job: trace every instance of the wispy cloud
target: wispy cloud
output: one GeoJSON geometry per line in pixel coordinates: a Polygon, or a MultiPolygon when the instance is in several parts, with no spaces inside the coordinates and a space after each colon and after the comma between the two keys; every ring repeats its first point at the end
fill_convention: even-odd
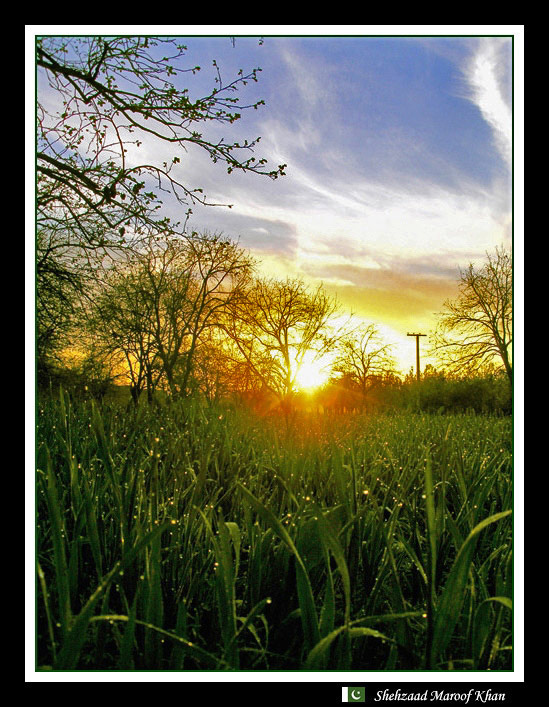
{"type": "Polygon", "coordinates": [[[287,71],[287,76],[286,80],[291,86],[292,95],[299,96],[301,105],[296,108],[296,112],[303,112],[310,115],[329,99],[331,94],[325,79],[323,80],[318,70],[318,66],[312,66],[304,60],[303,56],[295,49],[291,42],[287,41],[281,45],[280,56],[287,71]]]}
{"type": "Polygon", "coordinates": [[[493,130],[494,140],[499,151],[506,164],[510,166],[512,153],[512,116],[509,74],[511,59],[511,43],[509,39],[493,38],[481,38],[476,50],[466,64],[464,70],[464,75],[469,88],[469,99],[477,105],[483,117],[493,130]]]}

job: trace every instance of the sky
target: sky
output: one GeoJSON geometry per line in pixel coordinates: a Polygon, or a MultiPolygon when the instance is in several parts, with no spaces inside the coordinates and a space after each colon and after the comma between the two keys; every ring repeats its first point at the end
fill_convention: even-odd
{"type": "MultiPolygon", "coordinates": [[[[276,277],[297,276],[314,286],[320,283],[339,300],[342,310],[374,324],[391,344],[403,372],[415,365],[415,340],[406,333],[432,331],[445,300],[456,298],[460,267],[483,262],[487,251],[512,244],[512,38],[491,36],[447,37],[316,36],[265,36],[262,43],[255,37],[236,36],[234,43],[226,37],[184,36],[189,64],[202,66],[196,85],[189,82],[191,92],[213,86],[215,59],[226,82],[241,69],[261,68],[258,82],[238,92],[243,101],[265,100],[258,110],[242,111],[242,119],[231,126],[215,126],[211,134],[228,140],[261,137],[255,156],[267,158],[271,168],[285,162],[287,175],[275,181],[252,174],[228,174],[205,155],[188,154],[180,166],[182,177],[203,188],[211,200],[232,204],[232,208],[194,207],[189,226],[197,230],[220,231],[234,238],[260,260],[260,273],[276,277]]],[[[422,366],[431,360],[423,355],[422,366]]]]}
{"type": "MultiPolygon", "coordinates": [[[[191,98],[207,95],[215,84],[214,58],[225,82],[260,66],[257,83],[251,81],[236,94],[243,103],[265,100],[263,107],[241,111],[242,118],[234,124],[209,124],[203,135],[228,141],[261,138],[254,155],[268,160],[269,169],[287,163],[286,175],[274,181],[264,176],[227,172],[221,164],[213,164],[203,150],[187,151],[173,173],[191,187],[202,187],[210,200],[233,208],[194,206],[189,228],[223,233],[240,242],[259,262],[259,273],[274,277],[299,276],[312,286],[320,284],[339,301],[342,312],[374,324],[391,346],[403,373],[415,365],[415,340],[408,332],[431,333],[445,300],[456,298],[460,268],[484,262],[487,252],[512,244],[513,30],[499,27],[422,27],[361,26],[277,27],[183,27],[176,25],[165,28],[135,27],[135,33],[178,35],[187,47],[186,64],[202,68],[196,75],[185,74],[191,98]]],[[[71,27],[66,34],[105,34],[122,28],[71,27]]],[[[181,206],[165,199],[162,213],[178,220],[184,215],[181,206]]],[[[164,158],[145,141],[139,149],[139,160],[164,158]]],[[[43,28],[43,33],[64,33],[62,28],[43,28]]],[[[433,362],[423,353],[422,364],[433,362]]],[[[171,159],[171,149],[166,147],[165,157],[171,159]]]]}

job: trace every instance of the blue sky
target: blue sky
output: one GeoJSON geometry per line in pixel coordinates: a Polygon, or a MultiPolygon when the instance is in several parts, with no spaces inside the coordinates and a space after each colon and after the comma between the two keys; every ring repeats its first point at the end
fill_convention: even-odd
{"type": "MultiPolygon", "coordinates": [[[[425,31],[446,36],[422,36],[415,26],[394,33],[414,36],[348,36],[337,27],[301,28],[197,27],[124,27],[125,33],[176,34],[187,47],[187,66],[202,66],[197,75],[185,74],[191,97],[208,94],[214,84],[216,59],[224,81],[234,80],[238,71],[261,67],[258,83],[250,83],[236,94],[246,104],[263,98],[266,106],[242,112],[242,119],[231,125],[212,124],[203,130],[206,136],[237,140],[262,137],[254,155],[267,158],[271,167],[287,163],[286,176],[275,181],[252,174],[228,173],[200,150],[184,155],[176,173],[191,187],[202,187],[210,200],[233,205],[232,209],[194,206],[190,226],[196,230],[220,231],[234,238],[261,260],[261,272],[274,276],[298,275],[315,286],[320,282],[339,299],[342,309],[374,323],[395,347],[404,370],[415,363],[414,341],[406,336],[407,331],[430,332],[445,299],[456,297],[459,268],[483,260],[486,252],[511,243],[512,38],[495,28],[476,29],[437,32],[435,27],[425,31]]],[[[67,34],[117,33],[122,29],[114,27],[73,27],[67,34]]],[[[165,214],[181,219],[181,208],[165,200],[165,214]]],[[[364,35],[392,34],[366,25],[364,35]]],[[[147,142],[140,149],[139,159],[147,158],[147,142]]],[[[150,149],[152,159],[165,157],[150,149]]]]}
{"type": "Polygon", "coordinates": [[[486,252],[511,241],[512,38],[508,37],[469,37],[266,36],[262,45],[256,38],[236,37],[235,47],[227,38],[186,37],[189,63],[202,65],[200,81],[212,81],[211,61],[214,57],[228,80],[240,68],[262,67],[258,83],[241,91],[243,100],[263,98],[266,104],[257,111],[244,111],[239,123],[215,132],[230,137],[262,137],[256,152],[272,164],[287,163],[287,176],[274,182],[254,175],[227,174],[194,154],[181,168],[214,199],[233,204],[232,210],[195,208],[190,225],[197,229],[220,230],[232,236],[261,259],[265,273],[278,276],[299,275],[314,284],[320,282],[339,299],[344,309],[378,325],[397,348],[403,366],[415,363],[414,340],[406,337],[407,331],[430,331],[445,299],[456,296],[459,267],[483,260],[486,252]]]}

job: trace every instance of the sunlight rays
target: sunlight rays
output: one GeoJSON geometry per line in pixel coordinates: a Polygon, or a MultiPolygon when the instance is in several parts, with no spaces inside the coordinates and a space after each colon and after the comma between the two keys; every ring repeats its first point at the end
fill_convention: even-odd
{"type": "Polygon", "coordinates": [[[295,378],[296,388],[301,391],[308,392],[312,392],[328,382],[331,372],[331,362],[327,356],[323,356],[319,358],[316,352],[309,350],[305,354],[301,363],[297,368],[295,378]]]}

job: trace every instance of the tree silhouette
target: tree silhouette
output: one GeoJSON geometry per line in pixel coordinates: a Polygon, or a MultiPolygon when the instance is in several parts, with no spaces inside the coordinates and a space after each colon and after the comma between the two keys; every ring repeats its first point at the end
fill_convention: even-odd
{"type": "Polygon", "coordinates": [[[391,346],[383,342],[375,325],[371,324],[364,324],[343,335],[337,345],[337,352],[333,367],[333,371],[340,374],[360,391],[362,398],[365,399],[370,388],[387,375],[395,372],[395,363],[390,353],[391,346]]]}
{"type": "Polygon", "coordinates": [[[513,380],[512,355],[513,295],[512,261],[511,254],[502,248],[496,248],[494,255],[487,254],[487,261],[480,269],[470,264],[467,269],[460,271],[459,294],[458,299],[444,302],[444,311],[439,314],[439,322],[433,338],[431,353],[451,370],[476,371],[484,367],[496,364],[505,371],[511,384],[513,380]]]}
{"type": "Polygon", "coordinates": [[[38,219],[48,221],[61,215],[81,232],[82,239],[90,238],[89,223],[99,222],[123,238],[129,225],[137,230],[144,221],[156,222],[159,203],[156,190],[171,193],[182,205],[209,204],[202,188],[185,184],[176,173],[178,164],[189,148],[196,147],[207,152],[214,163],[224,163],[228,173],[238,170],[265,175],[273,179],[284,174],[285,164],[269,170],[265,161],[252,155],[259,139],[230,142],[209,139],[199,130],[200,124],[215,122],[234,124],[246,108],[258,109],[263,100],[246,106],[234,95],[240,87],[257,80],[258,67],[245,75],[241,69],[234,80],[224,84],[216,61],[216,84],[209,94],[196,100],[190,99],[188,88],[181,88],[183,75],[193,75],[200,71],[200,66],[189,67],[182,64],[188,47],[171,38],[127,37],[43,37],[37,39],[38,97],[37,127],[38,219]],[[161,154],[163,146],[174,147],[170,161],[139,160],[139,147],[147,140],[147,154],[161,154]]]}
{"type": "Polygon", "coordinates": [[[231,315],[225,323],[225,329],[235,345],[241,358],[269,390],[277,396],[285,410],[289,409],[295,389],[297,375],[307,352],[313,351],[319,356],[333,345],[333,336],[329,336],[329,320],[337,311],[337,302],[326,294],[321,286],[311,292],[301,279],[278,280],[265,278],[256,280],[241,296],[234,299],[229,310],[231,315]]]}
{"type": "Polygon", "coordinates": [[[135,247],[153,234],[183,233],[194,204],[212,205],[201,186],[186,183],[181,164],[189,150],[205,151],[213,162],[224,166],[227,172],[249,172],[275,179],[284,174],[285,164],[269,169],[266,159],[253,156],[260,138],[231,141],[206,136],[207,127],[219,123],[232,126],[246,109],[258,109],[265,101],[246,104],[236,95],[246,84],[258,81],[259,67],[247,72],[240,70],[234,78],[225,83],[219,66],[214,60],[215,86],[200,98],[191,98],[188,84],[201,69],[186,62],[187,47],[172,37],[84,37],[40,36],[36,42],[37,93],[36,144],[37,306],[40,331],[39,358],[56,349],[56,334],[68,325],[73,311],[72,298],[85,294],[89,280],[108,258],[118,258],[121,251],[135,247]],[[182,223],[175,223],[161,213],[163,195],[168,195],[183,208],[182,223]]]}
{"type": "Polygon", "coordinates": [[[249,278],[252,261],[238,245],[220,234],[194,233],[187,238],[173,237],[157,241],[153,239],[121,265],[106,272],[98,293],[90,307],[93,332],[100,335],[106,347],[123,353],[128,369],[135,403],[145,385],[150,392],[159,380],[163,380],[172,396],[186,395],[191,388],[194,365],[201,340],[211,327],[218,326],[222,314],[249,278]]]}

